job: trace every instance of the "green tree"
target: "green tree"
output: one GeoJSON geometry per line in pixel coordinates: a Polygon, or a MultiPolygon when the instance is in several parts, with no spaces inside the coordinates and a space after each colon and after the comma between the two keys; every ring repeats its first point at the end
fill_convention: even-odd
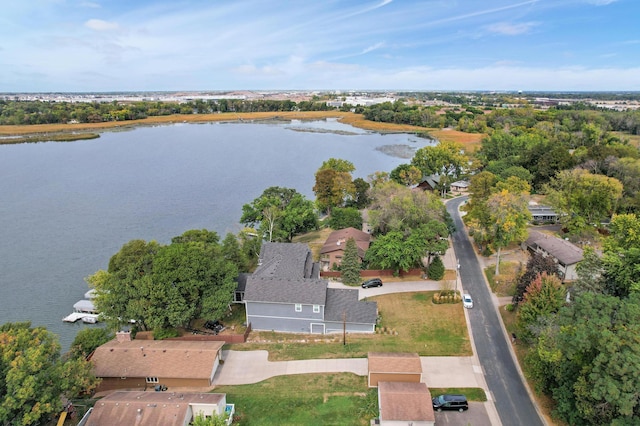
{"type": "Polygon", "coordinates": [[[570,305],[561,309],[554,322],[541,330],[535,350],[530,353],[529,360],[532,372],[538,381],[544,384],[543,390],[554,397],[556,404],[555,413],[569,424],[603,425],[608,424],[635,424],[640,416],[640,401],[637,396],[640,385],[640,342],[637,337],[640,333],[640,295],[634,294],[627,299],[592,293],[584,293],[574,299],[570,305]]]}
{"type": "Polygon", "coordinates": [[[315,183],[313,190],[316,195],[316,202],[320,210],[330,212],[332,208],[344,206],[347,201],[355,198],[355,187],[352,181],[351,173],[346,171],[338,170],[331,168],[324,167],[324,165],[315,173],[315,183]]]}
{"type": "Polygon", "coordinates": [[[421,170],[417,167],[413,165],[407,164],[401,164],[391,171],[390,175],[390,179],[402,185],[409,186],[415,185],[419,183],[423,175],[421,170]]]}
{"type": "Polygon", "coordinates": [[[225,257],[215,232],[204,230],[186,232],[182,235],[173,239],[171,245],[161,246],[153,242],[148,244],[140,240],[134,240],[124,245],[122,249],[111,258],[108,271],[99,271],[87,278],[88,283],[97,290],[96,305],[112,328],[116,329],[133,319],[140,330],[163,329],[187,325],[193,318],[204,318],[217,319],[227,310],[236,285],[237,266],[225,257]]]}
{"type": "Polygon", "coordinates": [[[525,240],[527,236],[527,223],[531,220],[531,215],[528,209],[527,194],[517,194],[511,193],[506,190],[502,190],[501,192],[491,195],[487,201],[487,205],[489,212],[490,227],[487,231],[491,238],[492,244],[497,250],[495,275],[499,275],[500,254],[502,248],[514,242],[521,242],[525,240]]]}
{"type": "Polygon", "coordinates": [[[103,327],[98,327],[96,328],[84,328],[77,333],[70,348],[69,354],[74,357],[86,358],[98,347],[107,342],[113,339],[114,335],[111,331],[103,327]]]}
{"type": "Polygon", "coordinates": [[[444,141],[435,146],[428,146],[418,149],[411,161],[411,165],[415,166],[421,171],[423,176],[428,176],[433,174],[446,175],[457,177],[460,173],[464,164],[466,163],[466,159],[462,151],[462,146],[454,142],[444,141]]]}
{"type": "Polygon", "coordinates": [[[333,209],[330,217],[328,223],[331,228],[337,230],[351,227],[357,229],[361,229],[363,222],[362,215],[359,210],[352,208],[337,208],[337,207],[333,209]]]}
{"type": "Polygon", "coordinates": [[[193,426],[227,426],[227,415],[218,415],[214,413],[210,416],[204,416],[201,412],[195,415],[191,424],[193,426]]]}
{"type": "Polygon", "coordinates": [[[357,244],[353,238],[349,238],[346,242],[344,251],[340,267],[342,282],[347,285],[358,285],[361,280],[360,274],[361,268],[361,260],[358,254],[357,244]]]}
{"type": "Polygon", "coordinates": [[[357,178],[353,180],[353,184],[355,191],[354,197],[346,202],[347,207],[353,207],[359,209],[363,209],[369,206],[371,201],[369,198],[368,193],[370,188],[370,184],[362,178],[357,178]]]}
{"type": "Polygon", "coordinates": [[[622,184],[617,179],[599,175],[592,174],[585,170],[579,169],[560,171],[546,188],[549,201],[558,212],[564,213],[562,220],[571,232],[577,232],[589,226],[599,226],[602,221],[611,217],[614,212],[618,201],[622,195],[622,184]]]}
{"type": "Polygon", "coordinates": [[[249,266],[247,257],[240,244],[239,238],[231,233],[227,233],[222,243],[221,250],[222,250],[221,255],[227,260],[231,262],[235,265],[239,272],[249,272],[249,266]]]}
{"type": "Polygon", "coordinates": [[[262,195],[249,204],[245,204],[242,208],[243,212],[240,222],[248,226],[254,226],[259,225],[259,234],[268,241],[290,241],[294,235],[316,229],[318,224],[312,201],[308,200],[294,189],[277,187],[269,187],[263,191],[262,195]]]}
{"type": "Polygon", "coordinates": [[[98,379],[93,375],[91,363],[82,358],[61,359],[60,346],[55,335],[42,327],[33,328],[28,323],[8,323],[0,326],[0,423],[7,425],[18,425],[23,426],[45,424],[62,410],[61,396],[74,398],[85,392],[90,392],[98,385],[98,379]]]}
{"type": "Polygon", "coordinates": [[[427,269],[427,274],[430,279],[438,281],[444,277],[445,272],[445,268],[440,256],[435,256],[433,260],[427,269]]]}
{"type": "Polygon", "coordinates": [[[390,181],[372,188],[371,193],[372,203],[369,210],[369,222],[376,233],[382,234],[392,231],[399,231],[408,236],[412,230],[434,219],[442,221],[445,216],[444,206],[438,196],[428,191],[416,191],[392,181],[390,181]]]}

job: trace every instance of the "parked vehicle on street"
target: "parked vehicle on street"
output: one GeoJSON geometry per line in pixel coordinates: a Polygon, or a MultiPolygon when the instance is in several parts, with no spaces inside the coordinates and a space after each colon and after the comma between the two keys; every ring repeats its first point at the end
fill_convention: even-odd
{"type": "Polygon", "coordinates": [[[464,294],[462,298],[463,303],[463,307],[466,308],[470,309],[473,308],[473,301],[470,295],[468,294],[464,294]]]}
{"type": "Polygon", "coordinates": [[[383,284],[381,279],[379,278],[372,278],[362,283],[362,288],[366,288],[381,287],[383,284]]]}
{"type": "Polygon", "coordinates": [[[439,412],[443,410],[456,410],[462,412],[468,409],[468,402],[466,396],[462,395],[450,394],[445,394],[432,398],[432,403],[434,410],[439,412]]]}

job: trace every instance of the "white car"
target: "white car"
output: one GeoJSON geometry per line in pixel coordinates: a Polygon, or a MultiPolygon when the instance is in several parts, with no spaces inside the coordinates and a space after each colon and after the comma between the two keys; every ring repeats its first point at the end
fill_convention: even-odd
{"type": "Polygon", "coordinates": [[[468,294],[464,294],[462,298],[464,308],[469,308],[467,309],[473,308],[473,301],[470,295],[468,294]]]}

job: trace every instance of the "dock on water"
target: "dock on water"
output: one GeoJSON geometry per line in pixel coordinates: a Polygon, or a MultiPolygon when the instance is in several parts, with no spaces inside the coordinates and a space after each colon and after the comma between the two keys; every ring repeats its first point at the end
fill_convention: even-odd
{"type": "Polygon", "coordinates": [[[62,321],[72,323],[74,323],[82,319],[88,318],[89,320],[84,322],[93,323],[94,323],[98,321],[98,314],[94,314],[82,312],[74,312],[69,315],[63,318],[62,321]]]}

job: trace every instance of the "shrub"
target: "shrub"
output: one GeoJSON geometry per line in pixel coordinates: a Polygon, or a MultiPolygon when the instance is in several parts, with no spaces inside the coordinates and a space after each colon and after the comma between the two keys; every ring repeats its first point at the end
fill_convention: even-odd
{"type": "Polygon", "coordinates": [[[439,256],[435,256],[433,260],[427,269],[427,273],[430,279],[438,281],[444,277],[445,272],[445,268],[443,262],[439,256]]]}
{"type": "Polygon", "coordinates": [[[154,340],[161,340],[174,337],[178,337],[180,334],[178,330],[174,328],[169,328],[165,329],[157,329],[153,331],[154,340]]]}

